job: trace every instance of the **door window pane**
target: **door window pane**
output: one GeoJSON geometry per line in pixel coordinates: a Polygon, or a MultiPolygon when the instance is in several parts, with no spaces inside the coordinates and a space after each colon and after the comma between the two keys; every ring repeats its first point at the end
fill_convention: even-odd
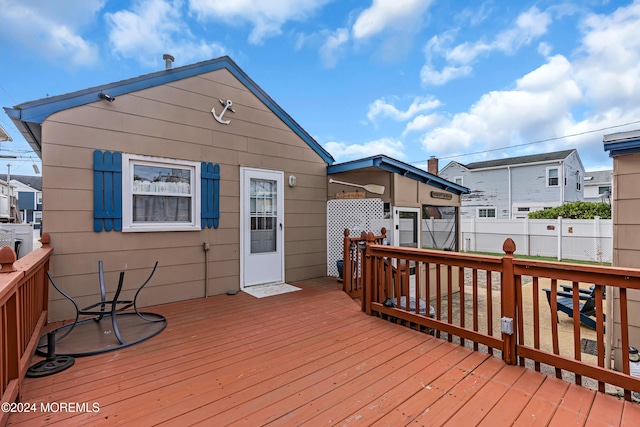
{"type": "Polygon", "coordinates": [[[251,253],[258,253],[275,252],[277,249],[276,243],[277,229],[277,190],[276,181],[251,178],[250,183],[250,208],[251,240],[251,253]]]}

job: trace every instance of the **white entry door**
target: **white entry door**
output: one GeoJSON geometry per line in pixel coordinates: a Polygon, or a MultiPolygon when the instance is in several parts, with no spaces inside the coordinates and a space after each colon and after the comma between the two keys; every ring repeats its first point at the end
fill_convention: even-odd
{"type": "Polygon", "coordinates": [[[409,208],[395,207],[393,219],[394,225],[394,245],[399,246],[415,248],[420,248],[421,241],[420,216],[421,213],[419,208],[409,208]]]}
{"type": "Polygon", "coordinates": [[[241,168],[240,191],[241,195],[240,218],[241,252],[241,288],[268,283],[284,283],[284,226],[283,222],[284,214],[284,200],[283,172],[249,168],[241,168]]]}

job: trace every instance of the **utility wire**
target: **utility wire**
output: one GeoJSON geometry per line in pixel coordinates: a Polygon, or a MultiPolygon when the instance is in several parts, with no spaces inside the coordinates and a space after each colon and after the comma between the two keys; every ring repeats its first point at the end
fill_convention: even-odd
{"type": "MultiPolygon", "coordinates": [[[[597,129],[580,132],[578,133],[565,135],[526,143],[520,144],[504,147],[479,151],[470,153],[447,156],[440,157],[439,159],[448,159],[468,156],[490,152],[497,151],[526,146],[547,142],[553,141],[576,136],[579,136],[591,133],[599,132],[610,129],[617,128],[640,123],[640,120],[636,121],[630,122],[623,124],[605,127],[597,129]]],[[[420,160],[422,161],[410,162],[410,164],[417,164],[426,162],[428,160],[420,160]]]]}
{"type": "Polygon", "coordinates": [[[11,99],[14,104],[18,104],[17,103],[14,98],[10,95],[2,85],[0,85],[0,89],[11,99]]]}

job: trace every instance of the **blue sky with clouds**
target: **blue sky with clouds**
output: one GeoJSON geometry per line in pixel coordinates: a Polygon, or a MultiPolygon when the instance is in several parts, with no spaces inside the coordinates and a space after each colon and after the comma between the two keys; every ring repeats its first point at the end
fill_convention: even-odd
{"type": "MultiPolygon", "coordinates": [[[[430,156],[439,156],[441,168],[452,159],[462,163],[577,148],[587,170],[613,167],[602,147],[602,135],[640,128],[640,1],[569,1],[327,0],[0,0],[0,58],[0,106],[8,107],[164,69],[163,53],[173,54],[176,67],[227,54],[339,162],[382,153],[422,168],[430,156]]],[[[2,111],[0,124],[15,141],[0,144],[1,154],[13,154],[11,173],[33,174],[32,163],[40,163],[8,117],[2,111]]]]}

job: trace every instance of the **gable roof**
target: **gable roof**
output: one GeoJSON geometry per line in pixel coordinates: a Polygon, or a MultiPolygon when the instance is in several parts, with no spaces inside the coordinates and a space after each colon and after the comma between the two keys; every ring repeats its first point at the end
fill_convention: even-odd
{"type": "Polygon", "coordinates": [[[470,163],[463,166],[470,170],[484,169],[489,168],[497,168],[502,167],[535,163],[553,162],[565,159],[576,150],[574,149],[531,155],[521,156],[501,159],[470,163]]]}
{"type": "Polygon", "coordinates": [[[327,167],[327,175],[338,173],[352,171],[372,167],[378,168],[388,172],[396,173],[406,177],[432,186],[457,195],[470,193],[469,189],[432,174],[423,170],[400,161],[383,155],[373,156],[333,165],[327,167]]]}
{"type": "Polygon", "coordinates": [[[596,185],[606,183],[612,183],[613,170],[601,170],[599,171],[586,171],[584,175],[584,185],[596,185]]]}
{"type": "MultiPolygon", "coordinates": [[[[42,191],[42,176],[18,175],[11,174],[10,177],[12,181],[14,180],[34,189],[35,190],[42,191]]],[[[0,179],[6,182],[7,178],[7,174],[0,174],[0,179]]]]}
{"type": "Polygon", "coordinates": [[[296,122],[233,61],[227,56],[193,64],[152,73],[121,81],[94,87],[66,94],[20,104],[11,108],[3,108],[39,157],[41,157],[41,125],[47,117],[59,111],[99,101],[98,94],[103,91],[113,97],[148,88],[158,86],[179,80],[222,69],[228,70],[275,114],[295,133],[309,145],[324,161],[330,165],[334,163],[333,157],[296,122]]]}

